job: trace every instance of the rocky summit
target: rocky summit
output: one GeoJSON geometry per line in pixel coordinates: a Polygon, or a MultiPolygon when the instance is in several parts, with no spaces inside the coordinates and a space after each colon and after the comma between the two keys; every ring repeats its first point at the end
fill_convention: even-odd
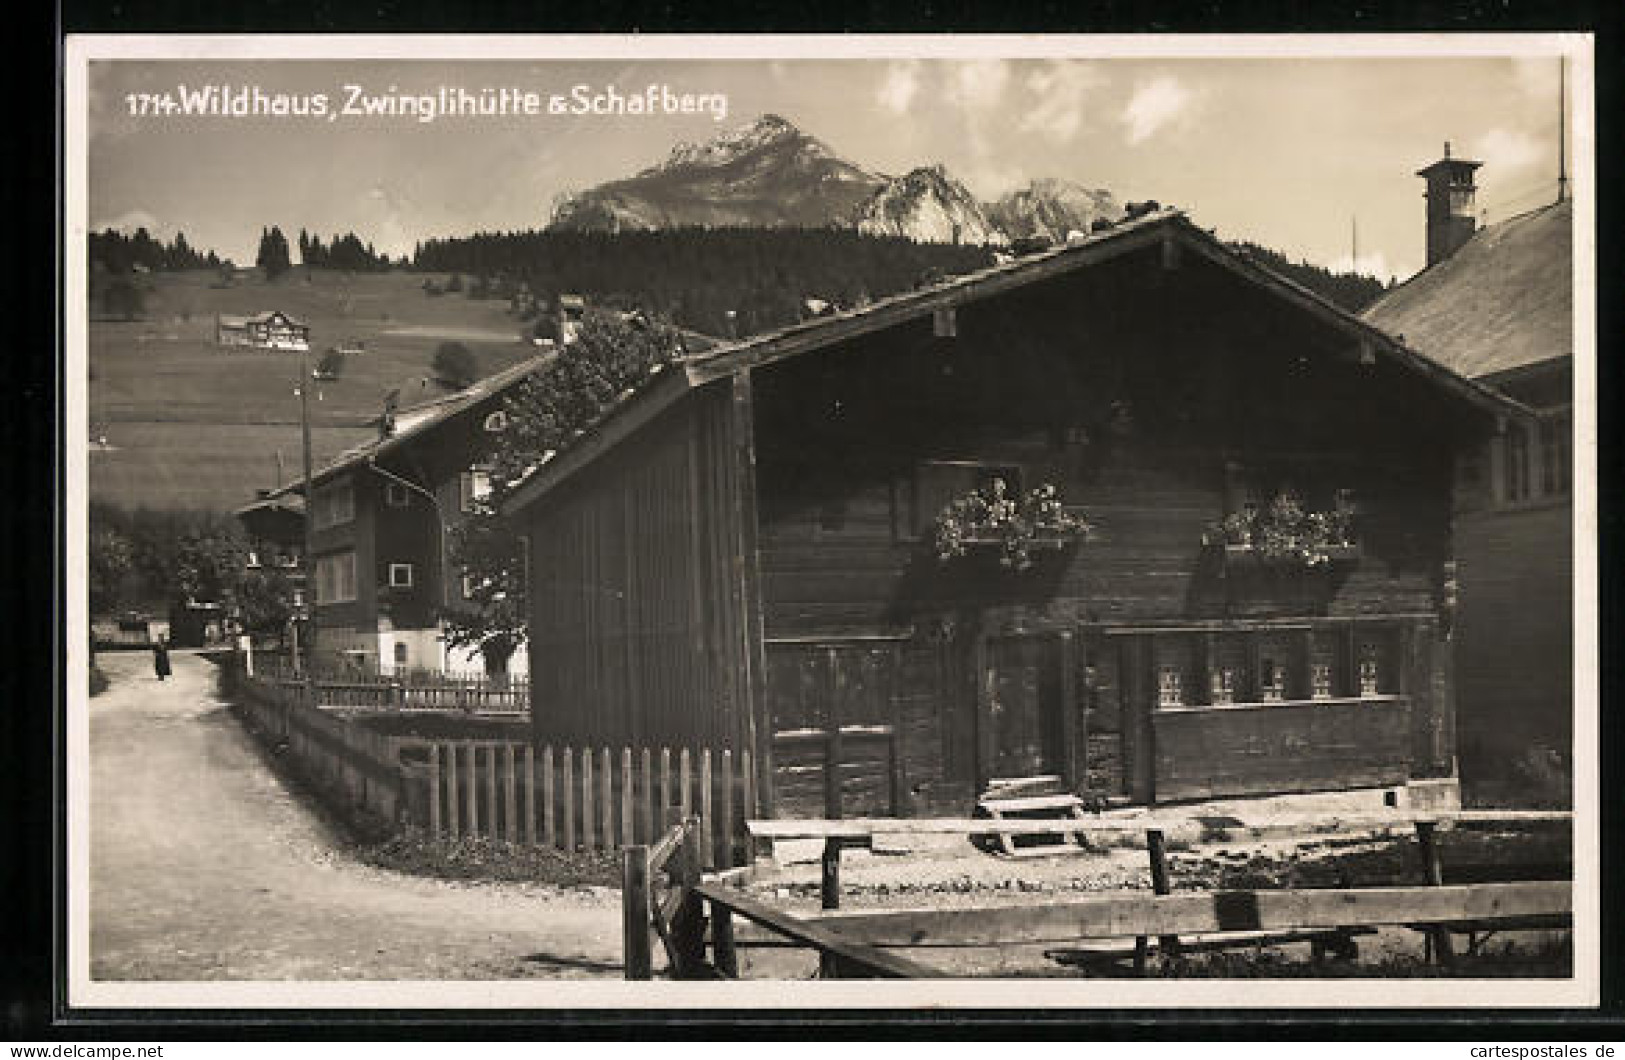
{"type": "Polygon", "coordinates": [[[776,115],[765,115],[746,126],[723,134],[703,144],[680,143],[664,162],[623,180],[611,181],[565,199],[554,211],[551,228],[616,232],[690,226],[721,227],[824,227],[846,217],[884,183],[884,178],[837,157],[827,146],[776,115]]]}
{"type": "Polygon", "coordinates": [[[1094,220],[1119,220],[1124,214],[1113,193],[1054,178],[1038,179],[992,203],[983,203],[940,165],[919,167],[895,179],[839,157],[829,147],[778,115],[769,114],[701,143],[679,142],[665,160],[634,175],[561,198],[548,226],[555,230],[618,232],[686,227],[843,227],[869,234],[899,236],[922,242],[998,245],[1037,238],[1061,243],[1071,231],[1088,231],[1094,220]]]}

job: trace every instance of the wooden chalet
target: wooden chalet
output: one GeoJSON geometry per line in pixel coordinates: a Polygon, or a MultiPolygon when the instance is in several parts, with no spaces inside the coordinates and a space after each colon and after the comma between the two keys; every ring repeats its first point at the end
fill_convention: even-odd
{"type": "Polygon", "coordinates": [[[1429,266],[1366,310],[1365,317],[1433,360],[1515,399],[1536,412],[1460,454],[1454,518],[1460,601],[1456,630],[1464,778],[1487,788],[1501,788],[1534,755],[1557,755],[1566,765],[1572,752],[1573,684],[1573,203],[1563,199],[1480,229],[1474,221],[1472,173],[1479,163],[1451,158],[1446,157],[1420,172],[1429,182],[1429,266]],[[1453,238],[1436,237],[1431,205],[1453,191],[1466,218],[1453,238]]]}
{"type": "Polygon", "coordinates": [[[216,343],[222,346],[243,346],[266,349],[305,351],[309,346],[310,326],[305,322],[294,318],[280,311],[272,310],[248,316],[219,315],[216,319],[216,343]]]}
{"type": "Polygon", "coordinates": [[[1006,264],[691,357],[657,374],[512,495],[527,533],[535,737],[538,743],[751,750],[763,816],[962,814],[997,781],[1139,803],[1356,788],[1449,791],[1455,767],[1454,684],[1444,618],[1453,460],[1493,432],[1508,403],[1221,244],[1176,211],[1161,211],[1006,264]],[[1090,541],[1037,535],[1027,569],[1003,565],[1001,546],[969,533],[963,555],[941,558],[936,538],[945,506],[996,479],[1013,495],[1047,489],[1096,528],[1090,541]],[[1262,511],[1288,493],[1306,509],[1344,512],[1350,533],[1310,564],[1227,538],[1216,522],[1262,511]]]}

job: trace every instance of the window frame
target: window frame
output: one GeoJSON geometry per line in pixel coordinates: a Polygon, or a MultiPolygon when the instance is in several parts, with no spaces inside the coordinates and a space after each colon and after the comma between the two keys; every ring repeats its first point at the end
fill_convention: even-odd
{"type": "Polygon", "coordinates": [[[385,492],[384,498],[386,506],[393,508],[409,508],[412,502],[411,491],[403,484],[387,479],[384,484],[385,492]]]}
{"type": "Polygon", "coordinates": [[[415,564],[408,561],[391,561],[387,564],[386,583],[390,589],[411,589],[416,588],[415,577],[415,564]],[[397,580],[397,571],[405,571],[405,581],[397,580]]]}

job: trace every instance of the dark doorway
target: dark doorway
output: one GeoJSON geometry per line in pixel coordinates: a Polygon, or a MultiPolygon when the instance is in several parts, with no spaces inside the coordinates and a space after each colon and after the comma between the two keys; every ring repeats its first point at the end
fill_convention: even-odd
{"type": "Polygon", "coordinates": [[[1067,704],[1063,641],[1055,635],[990,636],[987,645],[980,706],[982,761],[981,775],[984,785],[991,780],[1052,776],[1064,783],[1068,774],[1065,723],[1067,704]]]}

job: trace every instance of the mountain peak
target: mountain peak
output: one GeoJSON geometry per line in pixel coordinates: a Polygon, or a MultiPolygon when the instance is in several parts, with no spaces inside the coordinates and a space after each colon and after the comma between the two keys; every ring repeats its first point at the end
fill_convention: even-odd
{"type": "Polygon", "coordinates": [[[801,132],[796,126],[780,116],[771,113],[761,115],[753,121],[724,132],[701,144],[684,141],[677,144],[666,161],[656,169],[670,169],[682,167],[712,167],[725,165],[751,152],[782,142],[799,140],[803,149],[810,148],[821,154],[828,154],[821,143],[801,132]]]}

